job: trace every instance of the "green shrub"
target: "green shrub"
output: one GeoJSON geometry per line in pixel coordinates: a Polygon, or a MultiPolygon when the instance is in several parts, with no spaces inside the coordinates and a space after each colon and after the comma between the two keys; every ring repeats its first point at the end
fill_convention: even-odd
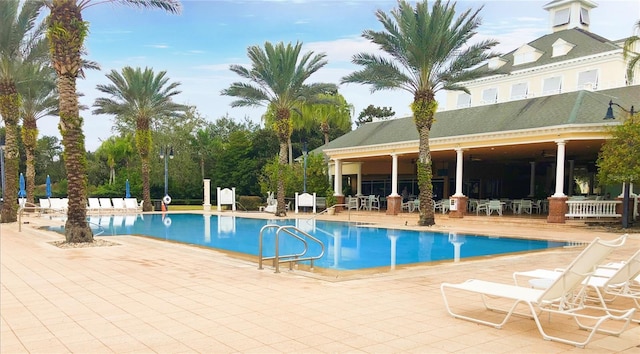
{"type": "Polygon", "coordinates": [[[243,210],[243,206],[247,211],[254,210],[258,210],[259,208],[263,203],[262,198],[258,196],[240,196],[238,199],[239,204],[237,208],[240,210],[243,210]]]}

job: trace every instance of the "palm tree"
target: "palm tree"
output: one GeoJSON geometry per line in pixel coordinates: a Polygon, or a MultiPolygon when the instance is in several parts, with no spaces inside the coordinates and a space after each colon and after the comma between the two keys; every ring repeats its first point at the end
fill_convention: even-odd
{"type": "Polygon", "coordinates": [[[187,111],[189,107],[174,103],[171,98],[181,92],[177,88],[180,84],[176,82],[170,83],[165,71],[155,75],[152,69],[146,67],[144,71],[139,68],[124,67],[121,74],[114,70],[106,76],[113,83],[108,85],[98,85],[96,89],[111,96],[111,98],[97,98],[94,103],[94,114],[112,114],[123,120],[132,119],[135,124],[135,141],[142,164],[143,196],[143,211],[153,211],[150,194],[150,154],[152,149],[151,126],[153,120],[167,116],[178,116],[187,111]]]}
{"type": "Polygon", "coordinates": [[[22,135],[26,158],[26,180],[27,202],[34,203],[35,179],[35,154],[37,146],[37,139],[38,133],[37,124],[37,120],[43,117],[57,114],[58,105],[59,105],[55,82],[55,73],[51,67],[47,66],[30,66],[28,73],[25,76],[29,79],[17,84],[22,100],[22,114],[23,118],[22,135]]]}
{"type": "Polygon", "coordinates": [[[467,10],[455,19],[455,3],[435,1],[430,12],[426,1],[417,3],[415,10],[407,1],[399,0],[397,8],[392,10],[390,17],[381,10],[377,11],[376,16],[383,26],[385,31],[364,30],[363,36],[379,46],[389,57],[363,53],[355,55],[352,61],[364,68],[343,78],[342,83],[359,83],[371,85],[371,91],[394,89],[400,89],[410,92],[413,96],[413,101],[411,106],[416,127],[419,133],[418,180],[420,192],[420,225],[426,226],[435,224],[433,209],[432,170],[429,142],[430,131],[437,107],[435,93],[441,89],[468,91],[461,83],[488,74],[488,71],[470,70],[484,61],[498,55],[486,52],[498,43],[492,40],[487,40],[472,44],[467,43],[476,33],[481,21],[479,14],[481,8],[475,11],[467,10]]]}
{"type": "MultiPolygon", "coordinates": [[[[239,98],[231,103],[231,107],[252,106],[268,106],[267,110],[273,113],[273,127],[280,145],[279,156],[279,163],[280,167],[287,164],[287,149],[292,130],[291,111],[305,101],[312,100],[320,93],[336,89],[334,84],[318,83],[306,84],[307,79],[313,74],[326,65],[325,54],[316,54],[308,52],[300,57],[302,44],[298,41],[294,46],[290,43],[286,45],[281,42],[275,45],[267,41],[263,48],[256,46],[248,47],[248,56],[251,62],[251,70],[239,65],[231,65],[229,69],[250,82],[233,82],[230,87],[222,91],[223,95],[239,98]]],[[[280,169],[278,178],[277,199],[278,203],[276,216],[286,216],[284,180],[280,169]]]]}
{"type": "Polygon", "coordinates": [[[0,115],[3,119],[6,128],[5,153],[5,175],[4,202],[0,214],[1,223],[13,222],[17,221],[17,203],[12,202],[17,200],[19,154],[17,142],[21,102],[20,94],[18,90],[17,83],[25,80],[25,72],[29,66],[36,65],[46,59],[46,43],[43,36],[44,27],[38,26],[37,20],[43,6],[43,1],[28,1],[21,5],[22,1],[16,0],[2,0],[0,4],[0,115]]]}
{"type": "Polygon", "coordinates": [[[82,127],[83,121],[79,113],[78,95],[76,89],[76,79],[81,74],[82,62],[81,55],[85,39],[88,34],[88,23],[83,20],[82,11],[93,4],[112,3],[127,4],[143,8],[153,7],[163,9],[172,13],[178,13],[181,9],[180,3],[175,0],[49,0],[47,3],[50,10],[50,14],[47,20],[51,60],[58,77],[57,86],[60,97],[60,122],[59,127],[63,140],[65,151],[65,164],[67,172],[69,205],[65,230],[65,237],[67,242],[93,242],[93,234],[86,220],[86,205],[87,189],[85,147],[82,127]]]}
{"type": "Polygon", "coordinates": [[[343,96],[336,92],[334,93],[325,93],[320,95],[317,103],[307,104],[303,105],[301,112],[301,128],[308,132],[314,129],[320,129],[324,137],[324,145],[329,144],[329,135],[332,126],[337,127],[344,131],[349,131],[352,123],[351,116],[353,110],[353,106],[347,103],[343,96]]]}
{"type": "Polygon", "coordinates": [[[640,54],[637,47],[640,43],[640,19],[634,26],[636,34],[633,35],[625,40],[623,50],[623,56],[625,60],[629,59],[627,70],[627,76],[628,82],[630,85],[633,81],[634,75],[637,67],[640,66],[640,54]]]}

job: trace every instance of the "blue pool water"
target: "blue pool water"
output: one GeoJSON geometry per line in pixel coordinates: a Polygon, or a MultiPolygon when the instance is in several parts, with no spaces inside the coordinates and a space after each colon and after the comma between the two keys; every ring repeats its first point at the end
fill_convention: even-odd
{"type": "MultiPolygon", "coordinates": [[[[265,224],[293,225],[321,240],[325,245],[325,256],[314,263],[316,267],[340,270],[352,270],[450,260],[459,260],[465,258],[531,251],[566,246],[564,242],[493,237],[423,231],[415,231],[392,229],[369,225],[357,225],[353,223],[302,219],[284,219],[268,220],[219,215],[181,214],[147,214],[141,215],[90,216],[89,221],[97,234],[100,228],[105,230],[100,236],[117,235],[143,235],[155,238],[258,256],[259,232],[265,224]]],[[[302,249],[302,243],[289,237],[280,237],[280,254],[293,253],[302,249]]],[[[264,231],[264,256],[272,256],[275,252],[275,227],[264,231]]],[[[318,254],[321,248],[309,242],[310,254],[318,254]]]]}

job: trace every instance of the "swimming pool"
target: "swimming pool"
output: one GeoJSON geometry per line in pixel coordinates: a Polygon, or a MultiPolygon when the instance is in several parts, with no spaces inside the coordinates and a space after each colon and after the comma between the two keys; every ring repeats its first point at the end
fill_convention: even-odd
{"type": "MultiPolygon", "coordinates": [[[[221,215],[201,214],[143,214],[137,215],[124,215],[92,216],[88,219],[96,233],[100,227],[106,231],[100,236],[119,235],[143,235],[155,238],[257,256],[260,229],[266,224],[293,225],[321,240],[325,245],[325,255],[314,263],[316,267],[338,270],[358,270],[370,268],[386,267],[451,260],[458,261],[467,258],[540,250],[565,246],[565,242],[494,237],[425,231],[416,231],[384,228],[379,226],[311,219],[275,219],[270,220],[221,215]]],[[[264,256],[272,256],[275,251],[275,228],[264,230],[264,256]]],[[[302,248],[301,243],[289,237],[280,237],[280,252],[294,252],[302,248]]],[[[310,243],[310,254],[318,254],[320,247],[310,243]]],[[[59,227],[52,230],[60,231],[59,227]]]]}

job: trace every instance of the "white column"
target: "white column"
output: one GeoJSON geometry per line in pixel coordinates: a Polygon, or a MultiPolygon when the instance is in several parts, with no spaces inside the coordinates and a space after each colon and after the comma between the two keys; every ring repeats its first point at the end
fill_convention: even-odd
{"type": "Polygon", "coordinates": [[[203,186],[204,192],[204,198],[203,207],[204,211],[209,211],[211,210],[210,183],[210,179],[204,179],[204,188],[203,186]]]}
{"type": "Polygon", "coordinates": [[[563,191],[564,187],[564,173],[565,151],[565,147],[566,143],[563,139],[559,141],[556,141],[557,145],[556,175],[556,181],[555,192],[552,197],[564,197],[566,196],[563,191]]]}
{"type": "Polygon", "coordinates": [[[398,188],[398,158],[397,154],[391,154],[392,160],[392,185],[391,192],[390,196],[398,196],[397,190],[398,188]]]}
{"type": "Polygon", "coordinates": [[[456,190],[454,196],[458,197],[463,196],[464,196],[462,188],[463,184],[463,151],[460,147],[455,149],[456,153],[456,190]]]}
{"type": "Polygon", "coordinates": [[[356,165],[358,165],[357,170],[357,191],[356,195],[359,196],[363,195],[362,194],[362,171],[361,173],[362,168],[362,164],[361,162],[356,165]]]}
{"type": "Polygon", "coordinates": [[[335,159],[334,161],[335,165],[334,182],[334,195],[337,196],[342,196],[342,163],[340,159],[335,159]]]}
{"type": "Polygon", "coordinates": [[[529,163],[531,168],[530,173],[530,191],[528,196],[532,198],[535,194],[535,175],[536,163],[537,162],[533,161],[529,163]]]}

